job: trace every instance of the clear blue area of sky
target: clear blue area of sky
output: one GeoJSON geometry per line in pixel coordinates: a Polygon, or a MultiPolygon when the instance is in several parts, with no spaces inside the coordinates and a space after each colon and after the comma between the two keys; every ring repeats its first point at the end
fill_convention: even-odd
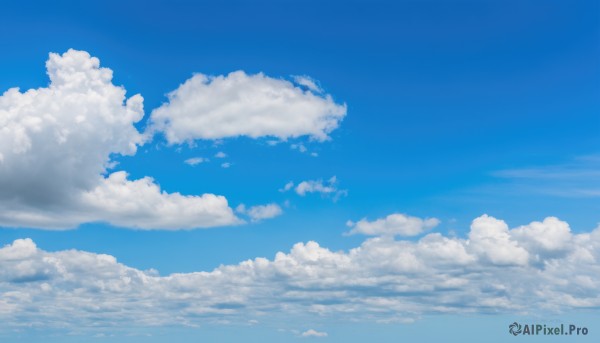
{"type": "MultiPolygon", "coordinates": [[[[127,265],[142,269],[155,268],[162,274],[205,270],[259,256],[272,258],[277,251],[287,251],[296,242],[314,240],[331,250],[346,249],[359,245],[362,237],[344,237],[345,221],[380,217],[395,212],[443,220],[436,230],[464,235],[472,219],[486,212],[516,226],[553,215],[569,222],[574,231],[590,231],[600,220],[600,198],[569,195],[569,184],[598,189],[598,177],[557,185],[551,182],[530,184],[498,177],[496,173],[506,169],[545,168],[598,168],[598,162],[576,163],[582,158],[600,154],[600,1],[348,1],[131,1],[73,2],[3,1],[0,10],[0,91],[17,86],[23,90],[48,85],[44,64],[49,52],[64,52],[70,48],[86,50],[114,72],[114,83],[125,86],[129,96],[140,92],[144,97],[146,114],[167,100],[165,95],[196,72],[215,75],[238,70],[278,77],[306,74],[318,80],[336,101],[348,104],[348,114],[328,143],[303,142],[318,158],[290,149],[289,143],[273,146],[245,138],[226,140],[217,148],[210,142],[199,142],[196,147],[167,147],[160,137],[133,157],[121,158],[117,169],[125,169],[135,178],[150,175],[167,191],[194,194],[209,192],[226,196],[232,205],[291,201],[282,217],[243,226],[179,232],[124,230],[90,223],[74,231],[54,232],[23,229],[0,229],[0,245],[29,236],[44,250],[78,249],[111,254],[127,265]],[[277,191],[287,182],[330,177],[335,174],[348,195],[336,202],[316,196],[301,197],[277,191]],[[216,161],[192,167],[182,162],[189,157],[211,157],[218,151],[225,151],[232,168],[222,169],[216,161]]],[[[444,328],[444,322],[434,320],[432,325],[444,328]]]]}

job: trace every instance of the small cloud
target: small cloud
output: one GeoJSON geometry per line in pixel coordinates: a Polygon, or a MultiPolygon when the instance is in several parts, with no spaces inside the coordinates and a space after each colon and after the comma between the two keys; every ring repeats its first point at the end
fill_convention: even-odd
{"type": "Polygon", "coordinates": [[[320,332],[313,329],[308,329],[310,330],[305,331],[300,335],[303,337],[326,337],[329,335],[325,332],[320,332]]]}
{"type": "Polygon", "coordinates": [[[258,205],[247,208],[243,203],[236,207],[236,212],[250,216],[251,221],[256,222],[265,219],[269,219],[281,215],[283,211],[280,206],[274,203],[264,205],[258,205]]]}
{"type": "Polygon", "coordinates": [[[233,163],[227,162],[223,163],[221,165],[222,168],[230,168],[232,164],[233,163]]]}
{"type": "Polygon", "coordinates": [[[223,158],[227,157],[227,154],[221,151],[217,152],[214,156],[216,158],[223,158]]]}
{"type": "Polygon", "coordinates": [[[311,91],[318,93],[322,93],[324,91],[318,86],[318,82],[312,78],[308,76],[293,76],[293,78],[296,84],[300,85],[305,87],[311,91]]]}
{"type": "Polygon", "coordinates": [[[307,148],[301,143],[297,144],[292,144],[291,143],[290,148],[294,150],[298,150],[299,152],[303,153],[307,151],[307,148]]]}
{"type": "Polygon", "coordinates": [[[300,152],[301,153],[307,153],[311,156],[313,157],[317,157],[318,155],[318,153],[314,152],[308,152],[308,148],[302,143],[293,143],[295,144],[291,144],[290,147],[292,150],[296,150],[300,152]]]}
{"type": "Polygon", "coordinates": [[[356,223],[349,221],[345,224],[353,229],[347,235],[359,234],[377,236],[394,236],[398,235],[403,236],[412,236],[417,235],[438,225],[441,222],[436,218],[430,218],[422,219],[417,217],[413,217],[402,214],[395,213],[387,216],[387,217],[378,219],[374,221],[368,221],[365,217],[356,223]]]}
{"type": "Polygon", "coordinates": [[[210,161],[208,159],[200,157],[195,157],[187,159],[183,162],[189,165],[193,166],[203,163],[210,161]]]}
{"type": "Polygon", "coordinates": [[[280,192],[284,192],[288,191],[294,187],[294,183],[291,181],[287,183],[286,184],[283,188],[279,189],[280,192]]]}
{"type": "MultiPolygon", "coordinates": [[[[304,196],[308,193],[319,193],[324,196],[332,196],[334,201],[338,201],[339,197],[347,195],[347,190],[341,190],[337,188],[338,181],[335,175],[325,182],[321,179],[315,180],[309,180],[300,182],[294,189],[295,193],[301,196],[304,196]]],[[[288,182],[281,191],[288,191],[293,188],[294,184],[293,182],[288,182]]]]}

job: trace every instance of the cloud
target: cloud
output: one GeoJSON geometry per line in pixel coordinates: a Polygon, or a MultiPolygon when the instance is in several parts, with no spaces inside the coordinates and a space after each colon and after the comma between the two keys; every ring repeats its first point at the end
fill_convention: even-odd
{"type": "Polygon", "coordinates": [[[293,78],[295,83],[297,84],[305,87],[311,91],[317,93],[322,93],[323,91],[317,84],[318,82],[310,77],[305,75],[303,76],[294,76],[293,78]]]}
{"type": "Polygon", "coordinates": [[[236,208],[236,212],[248,215],[253,222],[258,221],[265,219],[269,219],[280,215],[284,212],[279,205],[272,203],[270,204],[253,206],[247,209],[243,203],[236,208]]]}
{"type": "Polygon", "coordinates": [[[163,276],[152,270],[143,271],[121,264],[112,256],[74,250],[50,252],[39,249],[31,239],[19,239],[0,249],[0,329],[52,327],[56,329],[82,327],[118,327],[176,325],[193,325],[224,322],[247,323],[248,319],[260,316],[262,323],[268,323],[270,316],[292,318],[303,314],[346,321],[408,322],[427,314],[453,314],[496,313],[529,314],[570,311],[600,307],[600,226],[593,231],[573,234],[566,223],[553,217],[509,230],[503,221],[483,215],[474,220],[466,238],[448,237],[438,233],[430,233],[417,240],[396,240],[390,236],[371,237],[349,251],[332,251],[313,241],[295,244],[288,253],[279,252],[271,259],[260,257],[233,265],[223,265],[209,272],[179,273],[163,276]],[[534,232],[551,232],[560,242],[548,245],[542,241],[532,242],[534,232]]]}
{"type": "Polygon", "coordinates": [[[283,188],[279,189],[280,192],[285,192],[291,190],[294,186],[294,182],[291,182],[291,181],[285,184],[283,188]]]}
{"type": "Polygon", "coordinates": [[[49,86],[22,92],[17,88],[10,89],[0,96],[0,218],[0,226],[60,229],[77,227],[81,223],[103,221],[114,225],[141,228],[181,228],[208,227],[241,223],[223,197],[214,195],[188,196],[161,191],[151,178],[128,180],[124,171],[110,173],[117,163],[110,157],[122,155],[134,155],[139,147],[148,139],[134,127],[144,116],[143,99],[139,94],[126,98],[126,89],[112,84],[112,70],[100,66],[99,60],[84,51],[70,50],[61,55],[50,53],[46,66],[50,82],[49,86]]]}
{"type": "Polygon", "coordinates": [[[529,251],[533,253],[536,259],[542,259],[549,256],[564,254],[568,249],[572,243],[570,229],[567,223],[562,221],[555,217],[548,217],[542,222],[533,222],[528,225],[522,226],[517,228],[512,231],[512,235],[529,251]]]}
{"type": "Polygon", "coordinates": [[[526,264],[529,258],[528,251],[519,245],[517,241],[512,238],[506,223],[490,216],[484,215],[474,220],[471,226],[471,230],[469,234],[469,241],[471,249],[481,257],[494,264],[501,265],[512,265],[510,264],[522,265],[526,264]]]}
{"type": "Polygon", "coordinates": [[[113,225],[142,229],[191,229],[201,227],[221,226],[239,224],[244,223],[234,215],[225,197],[211,194],[204,194],[200,196],[188,196],[177,193],[170,193],[162,192],[152,179],[148,177],[133,181],[127,180],[127,174],[121,171],[113,173],[99,186],[83,195],[83,203],[89,206],[91,210],[100,214],[98,221],[108,217],[113,225]]]}
{"type": "Polygon", "coordinates": [[[242,71],[236,71],[224,76],[209,76],[202,74],[196,74],[168,95],[169,101],[153,111],[151,115],[151,130],[164,132],[168,143],[177,144],[200,139],[211,140],[242,136],[254,138],[265,137],[275,137],[282,140],[304,136],[308,136],[317,141],[327,140],[330,132],[337,128],[346,114],[346,105],[336,104],[329,94],[316,94],[309,89],[306,91],[289,81],[269,77],[261,73],[253,75],[249,75],[242,71]]]}
{"type": "Polygon", "coordinates": [[[309,193],[319,193],[324,196],[333,196],[333,200],[336,201],[342,196],[347,195],[347,190],[340,190],[336,187],[338,182],[335,175],[325,182],[321,179],[315,180],[311,180],[303,181],[294,187],[294,182],[289,182],[279,191],[283,192],[291,190],[293,187],[296,194],[303,196],[309,193]]]}
{"type": "Polygon", "coordinates": [[[232,163],[228,162],[224,162],[226,163],[222,163],[221,166],[223,168],[230,168],[232,165],[232,163]]]}
{"type": "Polygon", "coordinates": [[[545,196],[553,196],[573,198],[591,198],[600,197],[600,155],[594,155],[580,156],[568,162],[561,164],[502,170],[493,173],[491,175],[506,181],[502,186],[504,192],[509,191],[518,192],[519,196],[523,196],[523,194],[541,194],[545,196]]]}
{"type": "Polygon", "coordinates": [[[309,330],[302,332],[301,336],[304,337],[326,337],[329,335],[325,332],[320,332],[313,329],[309,329],[309,330]]]}
{"type": "Polygon", "coordinates": [[[297,150],[302,153],[304,153],[308,150],[307,149],[304,144],[300,143],[298,144],[291,144],[290,147],[293,150],[297,150]]]}
{"type": "Polygon", "coordinates": [[[187,159],[183,162],[189,165],[193,166],[206,162],[208,162],[208,159],[200,157],[195,157],[187,159]]]}
{"type": "Polygon", "coordinates": [[[423,219],[415,217],[407,216],[403,214],[394,213],[387,216],[387,217],[373,221],[369,221],[365,218],[355,223],[351,221],[347,221],[347,226],[352,227],[352,230],[347,234],[359,234],[379,236],[393,236],[397,235],[404,236],[412,236],[420,234],[438,225],[441,222],[435,218],[431,218],[423,219]]]}
{"type": "Polygon", "coordinates": [[[227,154],[221,151],[217,152],[214,156],[216,158],[226,158],[227,156],[227,154]]]}

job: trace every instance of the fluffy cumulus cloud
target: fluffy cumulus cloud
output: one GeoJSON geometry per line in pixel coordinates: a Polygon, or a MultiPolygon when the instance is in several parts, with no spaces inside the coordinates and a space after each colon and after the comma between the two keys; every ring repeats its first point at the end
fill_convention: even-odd
{"type": "Polygon", "coordinates": [[[162,191],[152,179],[128,180],[127,174],[121,171],[105,176],[115,164],[111,156],[135,154],[138,147],[145,142],[145,137],[133,126],[143,118],[143,99],[139,94],[126,98],[126,89],[112,84],[112,70],[101,67],[98,59],[83,51],[70,50],[62,55],[51,53],[46,65],[50,85],[22,92],[17,88],[8,89],[0,98],[0,201],[0,226],[50,228],[72,228],[84,222],[105,221],[115,225],[142,228],[188,228],[235,224],[240,222],[223,197],[207,194],[200,196],[186,196],[176,193],[170,194],[162,191]]]}
{"type": "Polygon", "coordinates": [[[262,74],[249,75],[242,71],[237,71],[223,76],[209,76],[202,74],[196,74],[175,90],[168,94],[169,101],[151,113],[152,129],[164,132],[169,143],[175,144],[201,139],[210,140],[242,136],[255,138],[262,137],[275,137],[281,140],[304,136],[308,136],[317,141],[323,141],[329,138],[328,134],[339,126],[346,113],[346,104],[336,104],[330,95],[315,91],[316,84],[308,78],[297,79],[297,84],[282,79],[272,78],[262,74]]]}
{"type": "Polygon", "coordinates": [[[523,265],[527,263],[529,257],[528,251],[512,238],[507,224],[504,222],[495,218],[485,215],[474,220],[471,226],[471,230],[469,234],[469,238],[472,250],[485,259],[492,263],[501,265],[506,264],[508,265],[513,264],[523,265]]]}
{"type": "Polygon", "coordinates": [[[83,203],[94,211],[99,211],[105,217],[110,218],[111,223],[118,226],[146,229],[189,229],[201,227],[222,226],[242,223],[232,212],[225,197],[211,194],[204,194],[200,196],[188,196],[177,193],[163,193],[150,176],[134,181],[128,180],[125,172],[114,172],[97,187],[82,195],[83,203]]]}
{"type": "Polygon", "coordinates": [[[467,237],[448,237],[436,232],[428,234],[418,240],[398,240],[389,235],[369,238],[358,247],[345,251],[332,251],[314,242],[296,243],[288,253],[278,252],[273,259],[258,258],[233,265],[223,265],[209,272],[180,273],[162,276],[155,271],[143,271],[121,264],[112,256],[75,250],[48,252],[39,248],[29,239],[16,240],[0,249],[0,327],[5,329],[47,327],[116,327],[120,326],[193,325],[222,321],[246,323],[249,318],[260,318],[261,323],[268,322],[269,316],[314,314],[343,320],[408,321],[426,314],[515,313],[529,314],[600,307],[600,227],[590,232],[573,234],[567,223],[553,218],[509,230],[503,221],[487,216],[474,219],[467,237]],[[560,241],[549,244],[539,232],[548,233],[560,241]]]}
{"type": "Polygon", "coordinates": [[[373,221],[369,221],[365,218],[355,223],[351,221],[347,221],[347,225],[353,229],[347,234],[360,234],[378,236],[393,236],[397,235],[404,236],[412,236],[417,235],[438,225],[440,221],[435,218],[431,218],[423,219],[402,214],[395,213],[389,215],[384,218],[373,221]]]}

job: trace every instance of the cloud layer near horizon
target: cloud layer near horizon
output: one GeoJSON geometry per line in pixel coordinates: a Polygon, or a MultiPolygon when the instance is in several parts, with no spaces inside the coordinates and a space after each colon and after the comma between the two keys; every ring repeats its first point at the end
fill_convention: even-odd
{"type": "Polygon", "coordinates": [[[390,236],[371,237],[354,249],[334,252],[314,242],[296,243],[289,253],[278,252],[272,260],[261,257],[234,265],[223,265],[210,272],[181,273],[161,276],[155,271],[143,271],[121,264],[112,256],[74,250],[49,252],[39,249],[31,239],[20,239],[0,249],[0,318],[4,327],[68,327],[117,326],[196,325],[224,320],[241,322],[260,317],[262,322],[275,314],[333,316],[342,320],[410,321],[424,314],[439,313],[533,313],[541,311],[563,311],[600,306],[600,227],[588,233],[573,234],[567,223],[553,217],[512,229],[500,220],[484,215],[473,221],[466,238],[447,237],[439,233],[431,233],[416,241],[396,240],[390,236]]]}

